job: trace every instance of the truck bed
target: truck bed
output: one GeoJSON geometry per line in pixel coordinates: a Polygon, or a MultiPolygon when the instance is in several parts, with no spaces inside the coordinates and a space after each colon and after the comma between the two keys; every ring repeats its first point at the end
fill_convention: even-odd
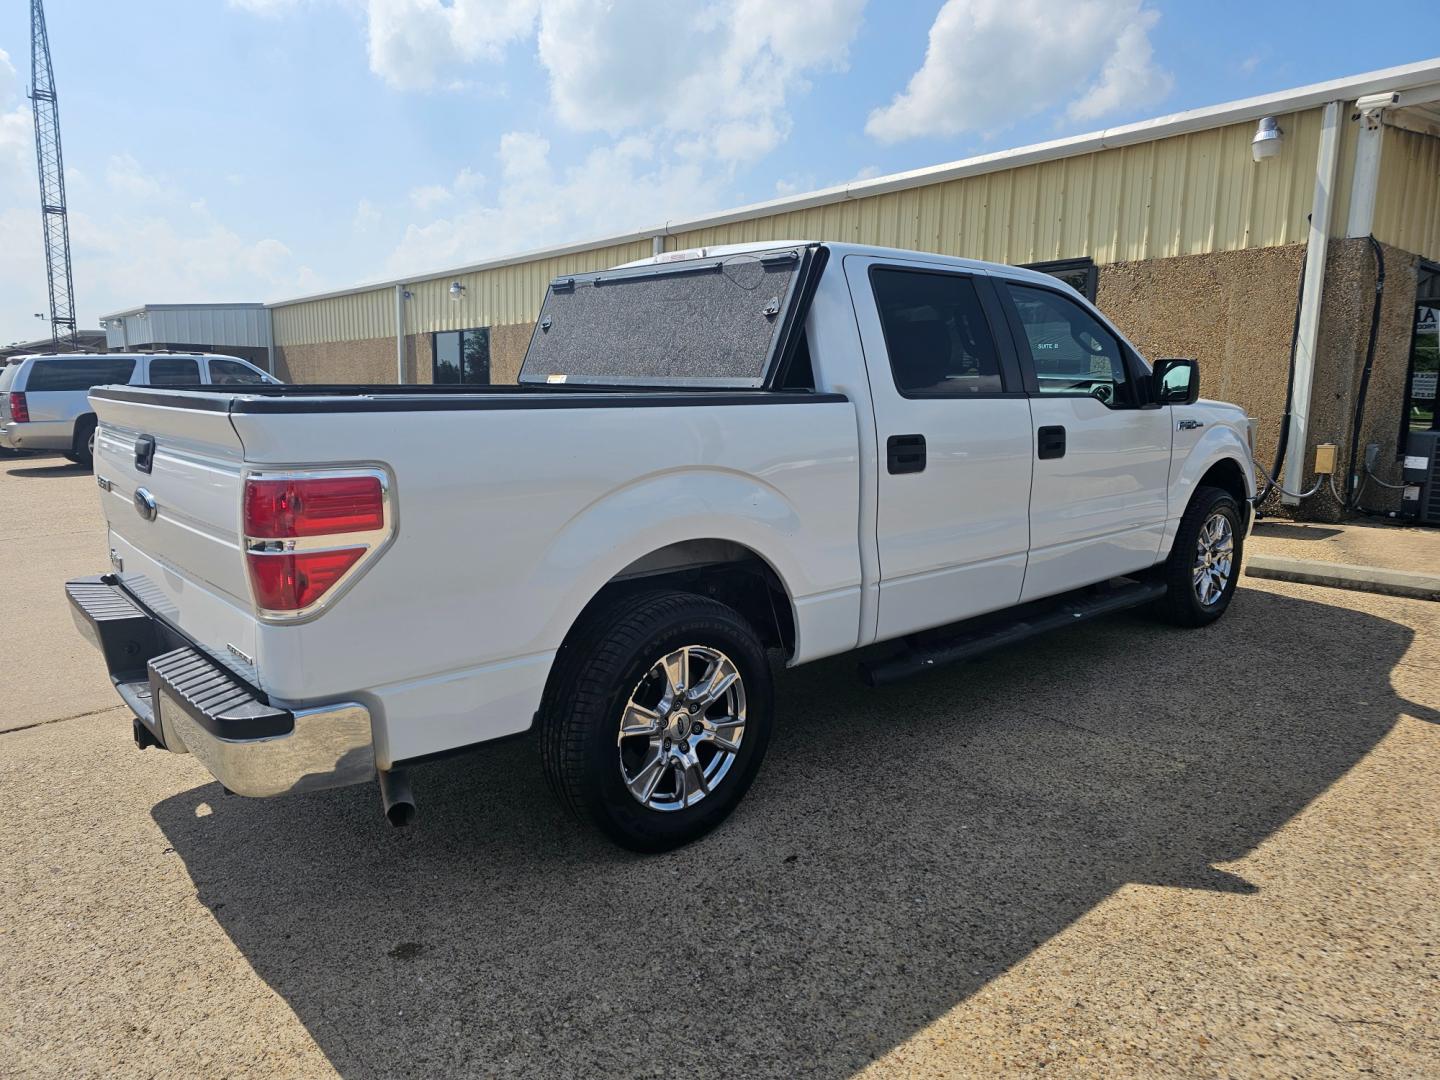
{"type": "Polygon", "coordinates": [[[100,424],[96,465],[117,577],[134,598],[283,708],[298,708],[355,696],[375,717],[377,763],[381,765],[521,731],[530,724],[555,651],[584,606],[605,583],[661,548],[703,538],[747,548],[775,569],[792,599],[799,660],[854,648],[859,624],[859,446],[855,408],[843,394],[757,389],[671,390],[546,387],[344,385],[202,388],[107,387],[91,393],[100,424]],[[395,526],[384,550],[325,612],[299,624],[270,622],[255,611],[245,568],[240,499],[247,474],[354,467],[378,470],[390,478],[395,526]],[[155,441],[152,472],[137,468],[136,445],[146,435],[155,441]],[[150,521],[133,504],[141,487],[158,506],[150,521]]]}

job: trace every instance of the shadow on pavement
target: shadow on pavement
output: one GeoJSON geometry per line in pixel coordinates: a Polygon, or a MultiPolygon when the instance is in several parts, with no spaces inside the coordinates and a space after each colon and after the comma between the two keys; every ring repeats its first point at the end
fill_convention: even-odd
{"type": "Polygon", "coordinates": [[[1340,534],[1342,530],[1314,525],[1297,524],[1270,519],[1256,521],[1253,527],[1255,534],[1263,538],[1285,539],[1289,540],[1316,541],[1324,540],[1340,534]]]}
{"type": "Polygon", "coordinates": [[[1334,782],[1389,731],[1401,711],[1436,718],[1395,696],[1388,675],[1413,638],[1408,627],[1342,608],[1244,588],[1227,620],[1202,632],[1162,630],[1138,617],[1112,620],[876,693],[859,688],[852,657],[812,665],[781,676],[777,733],[761,776],[734,818],[707,841],[649,859],[621,852],[565,818],[545,788],[532,742],[513,742],[416,772],[421,824],[406,833],[388,828],[372,787],[270,801],[226,797],[212,784],[159,803],[153,814],[221,926],[346,1077],[439,1076],[468,1070],[510,1076],[845,1076],[933,1021],[1129,881],[1254,895],[1257,887],[1214,865],[1242,857],[1334,782]]]}
{"type": "Polygon", "coordinates": [[[57,458],[46,463],[30,466],[9,468],[6,473],[10,476],[25,478],[73,476],[87,474],[93,471],[91,466],[72,463],[62,458],[57,458]]]}

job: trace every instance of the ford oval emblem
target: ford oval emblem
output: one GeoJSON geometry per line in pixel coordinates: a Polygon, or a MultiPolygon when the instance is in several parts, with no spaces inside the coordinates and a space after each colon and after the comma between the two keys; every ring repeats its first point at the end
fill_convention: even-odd
{"type": "Polygon", "coordinates": [[[152,521],[156,519],[158,511],[158,504],[149,491],[142,487],[134,492],[133,501],[136,512],[147,521],[152,521]]]}

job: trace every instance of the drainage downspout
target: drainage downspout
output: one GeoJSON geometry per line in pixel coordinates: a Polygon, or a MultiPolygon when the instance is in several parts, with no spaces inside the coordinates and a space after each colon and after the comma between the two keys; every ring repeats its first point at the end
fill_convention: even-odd
{"type": "Polygon", "coordinates": [[[405,288],[404,284],[396,284],[395,289],[395,324],[396,344],[397,384],[405,384],[405,312],[404,308],[405,288]]]}
{"type": "MultiPolygon", "coordinates": [[[[1333,101],[1325,105],[1315,173],[1315,183],[1302,291],[1293,392],[1289,404],[1292,415],[1289,460],[1285,478],[1290,491],[1303,491],[1308,447],[1310,412],[1323,290],[1339,153],[1341,102],[1333,101]]],[[[1299,499],[1291,495],[1281,495],[1285,505],[1298,505],[1299,499]]]]}

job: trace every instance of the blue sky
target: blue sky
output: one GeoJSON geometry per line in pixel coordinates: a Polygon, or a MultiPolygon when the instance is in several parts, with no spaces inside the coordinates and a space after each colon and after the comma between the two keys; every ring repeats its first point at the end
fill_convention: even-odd
{"type": "MultiPolygon", "coordinates": [[[[142,302],[270,300],[641,227],[674,218],[1412,61],[1440,52],[1434,1],[1390,4],[1383,18],[1355,18],[1353,3],[1164,3],[1157,0],[736,0],[727,3],[652,0],[50,0],[47,9],[63,122],[78,311],[88,327],[104,313],[142,302]]],[[[44,333],[45,292],[30,113],[28,5],[5,3],[0,15],[0,344],[44,333]]]]}

